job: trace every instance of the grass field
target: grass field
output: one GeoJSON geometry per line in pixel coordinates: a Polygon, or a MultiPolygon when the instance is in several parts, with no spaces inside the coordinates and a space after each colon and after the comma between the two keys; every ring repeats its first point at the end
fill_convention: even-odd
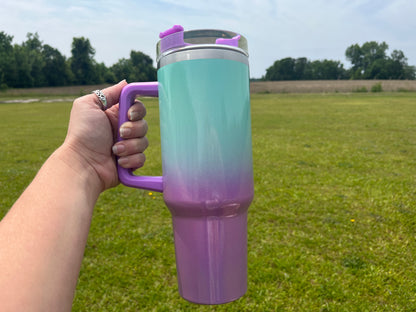
{"type": "MultiPolygon", "coordinates": [[[[391,93],[313,94],[256,94],[252,96],[253,146],[255,177],[255,199],[249,210],[248,255],[249,284],[247,294],[236,302],[216,307],[194,305],[180,298],[177,289],[173,239],[170,215],[160,194],[120,186],[102,194],[97,204],[72,311],[416,311],[416,267],[414,261],[416,253],[416,93],[391,93]]],[[[0,218],[4,215],[47,157],[64,140],[71,102],[39,103],[25,104],[0,104],[0,218]]],[[[161,174],[157,101],[147,98],[150,145],[143,174],[161,174]]]]}

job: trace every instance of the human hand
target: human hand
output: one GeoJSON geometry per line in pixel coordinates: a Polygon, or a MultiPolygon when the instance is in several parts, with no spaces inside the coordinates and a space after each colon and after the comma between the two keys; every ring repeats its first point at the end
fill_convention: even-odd
{"type": "Polygon", "coordinates": [[[80,156],[79,158],[83,166],[94,169],[102,185],[102,190],[118,185],[118,178],[115,155],[119,156],[119,163],[122,167],[135,169],[143,166],[145,159],[143,152],[148,147],[148,142],[145,136],[147,129],[147,123],[143,118],[146,113],[145,107],[141,102],[137,101],[131,107],[128,112],[129,121],[123,124],[120,129],[120,135],[124,140],[115,144],[118,130],[118,102],[122,88],[127,85],[127,81],[123,81],[118,84],[102,90],[107,100],[107,110],[102,111],[100,101],[95,94],[86,95],[75,100],[72,108],[68,132],[64,145],[80,156]]]}

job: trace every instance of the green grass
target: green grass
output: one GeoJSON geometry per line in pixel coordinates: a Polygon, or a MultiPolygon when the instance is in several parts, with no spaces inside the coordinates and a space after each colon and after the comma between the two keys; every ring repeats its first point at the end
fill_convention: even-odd
{"type": "MultiPolygon", "coordinates": [[[[255,178],[255,199],[249,210],[248,257],[249,281],[247,294],[236,302],[216,307],[194,305],[180,298],[177,289],[173,241],[170,215],[163,203],[162,195],[120,186],[102,194],[97,204],[73,307],[74,311],[410,311],[416,310],[416,269],[414,262],[416,251],[416,93],[355,93],[351,94],[264,94],[252,95],[253,147],[255,178]]],[[[71,103],[32,103],[28,104],[0,104],[0,217],[4,215],[47,157],[64,139],[71,103]]],[[[146,167],[142,174],[161,174],[157,101],[145,99],[148,108],[149,142],[146,167]]]]}

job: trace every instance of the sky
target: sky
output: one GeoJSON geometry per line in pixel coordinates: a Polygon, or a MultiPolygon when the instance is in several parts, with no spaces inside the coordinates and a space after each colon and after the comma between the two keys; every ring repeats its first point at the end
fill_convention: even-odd
{"type": "Polygon", "coordinates": [[[275,61],[287,57],[306,57],[310,60],[320,60],[327,59],[339,61],[348,69],[351,65],[345,57],[345,50],[352,44],[362,44],[368,41],[386,42],[389,46],[388,55],[394,50],[402,50],[407,58],[409,65],[416,65],[416,0],[209,0],[121,0],[117,1],[13,0],[0,0],[0,30],[14,37],[13,42],[20,44],[26,40],[27,33],[37,33],[42,42],[56,48],[67,57],[71,56],[71,44],[74,37],[87,37],[96,51],[95,60],[110,66],[122,58],[129,58],[130,50],[141,51],[156,60],[156,44],[159,39],[159,33],[179,23],[187,30],[198,29],[220,29],[233,31],[241,34],[247,38],[249,51],[250,73],[251,78],[261,78],[275,61]]]}

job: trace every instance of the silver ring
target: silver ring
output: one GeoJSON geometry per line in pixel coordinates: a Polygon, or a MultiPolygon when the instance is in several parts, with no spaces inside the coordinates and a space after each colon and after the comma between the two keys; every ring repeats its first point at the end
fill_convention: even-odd
{"type": "Polygon", "coordinates": [[[102,109],[105,110],[107,107],[107,100],[104,94],[101,90],[96,90],[91,93],[94,93],[98,97],[102,105],[102,109]]]}

